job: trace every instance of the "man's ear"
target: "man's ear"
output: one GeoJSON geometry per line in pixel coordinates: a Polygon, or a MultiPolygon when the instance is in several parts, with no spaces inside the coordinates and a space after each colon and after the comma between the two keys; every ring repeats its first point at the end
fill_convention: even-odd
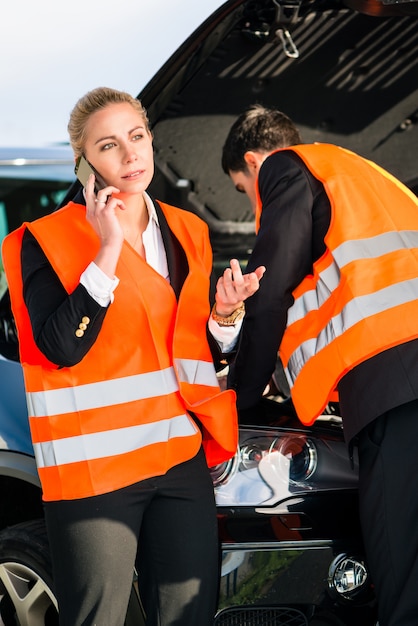
{"type": "Polygon", "coordinates": [[[254,172],[254,170],[258,172],[263,162],[269,154],[267,153],[249,150],[244,155],[244,159],[250,172],[254,172]]]}
{"type": "Polygon", "coordinates": [[[247,151],[244,155],[244,159],[250,171],[251,170],[256,169],[258,165],[258,161],[256,152],[252,151],[247,151]]]}

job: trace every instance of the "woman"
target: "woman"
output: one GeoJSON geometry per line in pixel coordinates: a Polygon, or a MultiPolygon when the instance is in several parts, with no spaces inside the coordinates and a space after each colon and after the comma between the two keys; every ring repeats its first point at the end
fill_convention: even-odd
{"type": "MultiPolygon", "coordinates": [[[[139,101],[124,92],[99,87],[79,99],[71,114],[68,129],[75,157],[84,156],[107,183],[96,194],[94,174],[76,198],[61,210],[22,227],[5,238],[3,255],[19,337],[32,438],[41,482],[61,624],[71,626],[92,624],[115,626],[124,623],[135,563],[137,558],[141,594],[149,626],[203,626],[212,624],[217,599],[218,561],[216,511],[209,467],[234,455],[237,433],[234,391],[220,392],[207,337],[209,279],[211,270],[211,252],[206,225],[195,215],[153,200],[145,193],[154,172],[152,138],[146,114],[139,101]]],[[[243,300],[257,290],[264,268],[244,277],[235,259],[218,282],[215,308],[208,326],[220,345],[232,344],[238,332],[243,300]]]]}

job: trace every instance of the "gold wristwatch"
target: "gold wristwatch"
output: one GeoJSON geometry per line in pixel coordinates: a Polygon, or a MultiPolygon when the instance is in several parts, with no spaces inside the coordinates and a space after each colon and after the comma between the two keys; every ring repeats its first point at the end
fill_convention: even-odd
{"type": "Polygon", "coordinates": [[[216,302],[212,308],[211,315],[213,319],[217,322],[219,326],[234,326],[238,321],[242,319],[245,313],[245,306],[243,302],[240,307],[233,311],[229,316],[225,317],[222,316],[216,313],[216,302]]]}

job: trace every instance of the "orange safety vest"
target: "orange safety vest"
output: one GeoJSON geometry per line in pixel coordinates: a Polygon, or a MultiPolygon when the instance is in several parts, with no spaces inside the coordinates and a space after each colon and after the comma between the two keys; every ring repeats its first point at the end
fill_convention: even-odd
{"type": "Polygon", "coordinates": [[[3,256],[19,338],[21,360],[24,374],[31,434],[45,500],[75,499],[96,495],[124,487],[146,478],[164,474],[170,467],[194,457],[203,439],[208,465],[212,466],[229,458],[235,453],[237,445],[237,421],[234,391],[220,391],[206,335],[209,307],[208,294],[212,257],[206,224],[191,213],[160,203],[170,228],[185,250],[189,265],[189,271],[178,301],[170,284],[152,268],[127,244],[123,245],[116,274],[120,280],[97,340],[81,362],[71,367],[59,368],[45,357],[36,346],[23,296],[20,254],[24,229],[28,228],[36,238],[68,293],[77,287],[81,273],[94,258],[99,248],[98,237],[86,219],[84,206],[71,203],[59,211],[23,226],[6,237],[3,244],[3,256]],[[200,431],[190,413],[200,419],[200,431]]]}
{"type": "Polygon", "coordinates": [[[307,425],[312,424],[331,399],[340,379],[353,367],[384,350],[418,337],[418,201],[416,196],[398,180],[377,165],[343,148],[327,144],[294,145],[290,149],[300,156],[314,176],[323,183],[331,205],[331,222],[325,239],[326,251],[313,267],[313,274],[306,277],[293,293],[294,301],[288,312],[287,325],[279,351],[291,389],[292,399],[299,417],[307,425]]]}

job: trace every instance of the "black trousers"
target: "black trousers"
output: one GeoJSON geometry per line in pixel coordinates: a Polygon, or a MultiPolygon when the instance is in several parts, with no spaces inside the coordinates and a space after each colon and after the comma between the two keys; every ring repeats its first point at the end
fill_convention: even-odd
{"type": "Polygon", "coordinates": [[[379,609],[379,626],[417,626],[418,622],[418,455],[417,451],[418,433],[418,399],[393,409],[379,417],[361,432],[359,438],[360,492],[360,513],[367,558],[376,590],[379,609]]]}
{"type": "Polygon", "coordinates": [[[46,519],[53,560],[53,573],[62,626],[123,626],[131,588],[135,563],[138,569],[140,591],[149,626],[212,626],[217,604],[219,572],[219,554],[216,512],[213,487],[203,452],[201,450],[195,458],[173,468],[164,476],[145,480],[115,492],[85,499],[45,503],[46,519]]]}

